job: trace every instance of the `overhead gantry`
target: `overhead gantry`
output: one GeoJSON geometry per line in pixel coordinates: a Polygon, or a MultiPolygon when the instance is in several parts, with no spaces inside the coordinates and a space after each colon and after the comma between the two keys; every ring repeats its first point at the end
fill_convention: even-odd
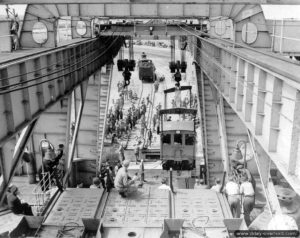
{"type": "MultiPolygon", "coordinates": [[[[299,180],[300,176],[299,140],[300,130],[298,111],[299,107],[299,91],[300,73],[298,64],[275,54],[267,53],[272,46],[271,32],[264,17],[260,4],[297,4],[297,1],[257,0],[253,1],[239,0],[198,0],[190,1],[176,0],[146,1],[142,0],[128,1],[85,0],[68,2],[61,0],[31,0],[27,6],[20,37],[22,47],[37,48],[56,47],[29,57],[1,64],[1,90],[0,142],[4,143],[19,131],[29,125],[23,134],[26,138],[34,128],[36,118],[52,105],[71,93],[77,85],[81,85],[81,98],[85,97],[88,77],[94,74],[98,68],[106,63],[111,63],[112,57],[116,54],[124,39],[119,39],[117,35],[128,35],[131,30],[133,36],[150,35],[146,28],[152,26],[152,37],[173,34],[188,35],[190,47],[193,51],[197,73],[199,97],[204,139],[205,159],[209,168],[211,182],[215,175],[228,170],[230,165],[229,155],[237,139],[250,141],[267,196],[273,193],[269,180],[270,174],[270,161],[272,160],[297,193],[300,194],[299,180]],[[117,19],[125,19],[129,24],[113,25],[113,30],[101,32],[103,38],[82,41],[82,38],[93,38],[92,21],[96,18],[112,20],[117,19]],[[62,17],[70,17],[71,25],[71,37],[80,41],[67,46],[57,47],[58,22],[62,17]],[[48,39],[40,43],[35,42],[32,35],[32,28],[38,22],[43,23],[47,29],[48,39]],[[141,24],[140,29],[136,19],[155,19],[174,20],[171,26],[166,23],[158,26],[141,24]],[[189,22],[176,21],[176,19],[196,19],[201,26],[206,26],[207,32],[200,28],[195,29],[189,22]],[[87,27],[84,34],[79,34],[76,30],[78,22],[84,22],[87,27]],[[213,129],[212,121],[219,127],[213,129]],[[215,101],[215,107],[208,101],[215,101]],[[109,37],[114,33],[115,37],[109,37]]],[[[5,176],[5,185],[9,182],[14,166],[2,169],[5,176]]],[[[15,4],[24,2],[17,0],[0,0],[0,4],[15,4]]],[[[18,163],[22,150],[20,146],[19,155],[15,154],[14,163],[18,163]]],[[[82,159],[79,152],[73,156],[72,149],[68,156],[82,159]]],[[[2,160],[2,166],[8,163],[9,159],[5,156],[2,160]]],[[[83,128],[82,133],[88,132],[90,128],[83,128]]],[[[79,125],[75,125],[75,132],[79,131],[79,125]]],[[[69,122],[65,132],[69,133],[69,122]]],[[[74,138],[72,146],[77,142],[74,138]]],[[[69,158],[68,165],[73,161],[69,158]]],[[[90,100],[98,101],[94,98],[90,100]]]]}

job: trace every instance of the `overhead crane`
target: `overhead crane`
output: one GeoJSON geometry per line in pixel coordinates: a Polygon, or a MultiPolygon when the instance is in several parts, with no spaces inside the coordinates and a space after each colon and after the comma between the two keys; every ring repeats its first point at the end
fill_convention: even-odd
{"type": "MultiPolygon", "coordinates": [[[[0,96],[2,116],[0,121],[1,167],[2,180],[0,197],[2,201],[31,135],[40,138],[42,134],[47,133],[54,138],[63,138],[64,144],[68,145],[70,140],[69,133],[72,119],[70,114],[71,102],[75,101],[76,114],[74,134],[70,144],[67,148],[65,185],[71,184],[74,179],[74,161],[100,161],[103,143],[103,126],[107,109],[112,69],[111,63],[127,36],[155,39],[169,38],[171,36],[188,37],[187,41],[192,51],[197,81],[197,88],[203,140],[203,156],[208,166],[208,174],[209,182],[230,169],[230,154],[240,141],[248,140],[247,148],[253,150],[253,160],[258,168],[258,173],[269,208],[272,212],[281,210],[274,186],[270,179],[270,171],[274,172],[274,167],[282,174],[290,188],[299,194],[299,137],[300,133],[298,113],[299,109],[299,63],[272,52],[277,46],[275,37],[263,15],[260,4],[298,4],[298,1],[288,0],[283,1],[267,0],[245,1],[241,0],[223,1],[216,0],[176,1],[157,1],[149,3],[145,1],[73,1],[69,3],[60,0],[48,1],[43,0],[37,1],[32,0],[27,8],[20,36],[21,45],[25,48],[36,48],[34,53],[25,52],[23,57],[11,54],[9,60],[0,56],[1,86],[0,96]],[[56,39],[58,19],[63,16],[71,16],[71,32],[73,40],[69,44],[60,47],[56,39]],[[126,23],[112,24],[100,33],[99,38],[93,38],[91,21],[94,17],[105,18],[113,20],[124,19],[126,23]],[[40,44],[33,40],[31,31],[35,22],[42,22],[48,30],[48,39],[40,44]],[[64,131],[51,135],[42,125],[48,121],[46,115],[59,122],[64,131]],[[164,23],[153,25],[140,23],[140,19],[162,19],[164,23]],[[87,25],[85,34],[81,35],[75,30],[79,20],[87,25]],[[14,154],[9,149],[11,141],[18,134],[18,145],[14,154]],[[80,122],[84,121],[92,126],[102,124],[102,131],[96,127],[96,137],[91,127],[84,128],[80,122]],[[93,115],[83,106],[92,104],[100,106],[93,115]],[[95,141],[83,142],[89,133],[95,141]],[[91,144],[97,144],[92,151],[86,149],[91,144]],[[89,119],[98,116],[101,110],[101,119],[89,119]],[[84,36],[93,39],[84,40],[84,36]],[[172,23],[168,22],[173,19],[177,19],[172,23]]],[[[0,4],[18,4],[18,0],[2,0],[0,4]]],[[[150,188],[148,192],[150,201],[153,192],[150,188]]],[[[279,51],[283,53],[284,49],[281,41],[279,51]]],[[[53,130],[56,125],[50,125],[53,130]]]]}

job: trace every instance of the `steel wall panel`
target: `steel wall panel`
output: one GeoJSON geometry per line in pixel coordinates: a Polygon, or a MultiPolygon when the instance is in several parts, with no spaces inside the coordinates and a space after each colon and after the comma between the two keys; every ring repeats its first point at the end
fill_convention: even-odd
{"type": "Polygon", "coordinates": [[[82,3],[81,5],[80,3],[80,12],[82,16],[105,16],[105,5],[103,4],[86,4],[82,3]]]}
{"type": "Polygon", "coordinates": [[[131,7],[131,15],[136,16],[154,16],[158,15],[157,9],[157,5],[155,4],[132,4],[131,7]]]}
{"type": "Polygon", "coordinates": [[[128,4],[106,4],[105,7],[105,15],[108,16],[112,15],[113,16],[121,16],[119,17],[126,16],[130,16],[130,5],[128,4]]]}
{"type": "Polygon", "coordinates": [[[158,16],[164,16],[168,17],[173,16],[184,16],[183,4],[161,4],[160,3],[159,8],[158,16]]]}
{"type": "Polygon", "coordinates": [[[195,16],[208,17],[209,15],[209,5],[207,4],[200,4],[202,5],[196,4],[185,4],[184,7],[184,15],[187,16],[195,16]]]}

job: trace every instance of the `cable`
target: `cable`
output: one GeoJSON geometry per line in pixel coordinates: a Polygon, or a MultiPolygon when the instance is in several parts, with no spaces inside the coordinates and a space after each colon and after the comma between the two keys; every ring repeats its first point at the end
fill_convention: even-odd
{"type": "MultiPolygon", "coordinates": [[[[49,69],[50,67],[55,66],[59,64],[64,62],[66,60],[62,59],[61,61],[58,61],[50,65],[48,65],[39,69],[38,69],[28,72],[14,76],[12,76],[0,79],[0,82],[13,78],[14,78],[26,75],[37,72],[38,71],[45,69],[49,69]]],[[[84,50],[88,47],[90,47],[90,45],[85,45],[87,46],[84,46],[82,50],[84,50]]],[[[97,43],[97,41],[96,38],[94,41],[89,44],[93,44],[97,43]]],[[[114,35],[112,34],[114,34],[116,30],[109,36],[107,36],[108,38],[112,36],[114,35]]],[[[76,58],[76,55],[74,55],[69,59],[76,58]]],[[[54,72],[59,72],[62,70],[58,70],[58,71],[53,72],[56,73],[54,72]]],[[[105,44],[109,41],[107,40],[104,44],[105,44]]],[[[63,47],[65,48],[69,45],[65,46],[63,47]]],[[[64,67],[62,64],[60,67],[64,67]]],[[[46,75],[44,76],[46,76],[50,75],[48,74],[46,75]]],[[[65,67],[64,69],[66,69],[65,67]]]]}
{"type": "MultiPolygon", "coordinates": [[[[48,77],[49,76],[57,73],[72,67],[77,65],[77,64],[81,63],[87,59],[94,56],[92,55],[98,52],[94,50],[93,52],[89,52],[89,55],[86,56],[79,61],[73,64],[66,67],[64,67],[64,65],[59,66],[64,68],[54,71],[45,75],[43,75],[33,78],[33,79],[17,83],[4,86],[0,87],[0,91],[1,89],[5,89],[9,87],[20,85],[22,85],[26,83],[40,79],[44,77],[48,77]]],[[[15,76],[10,77],[8,78],[0,79],[0,82],[11,78],[22,76],[39,71],[46,68],[49,68],[49,66],[47,66],[33,71],[22,74],[15,76]]],[[[92,44],[98,43],[98,41],[96,40],[91,43],[92,44]]],[[[110,39],[109,39],[104,42],[104,46],[105,45],[110,39]]],[[[75,57],[76,59],[76,54],[74,54],[71,58],[75,57]]],[[[87,45],[83,48],[89,47],[91,45],[87,45]]],[[[113,32],[111,36],[108,36],[108,39],[109,38],[115,33],[113,32]]],[[[57,62],[54,64],[52,65],[57,65],[57,62]]]]}
{"type": "MultiPolygon", "coordinates": [[[[95,58],[91,61],[84,65],[77,68],[76,69],[69,72],[61,75],[57,77],[40,82],[30,85],[17,88],[18,89],[13,89],[0,91],[0,95],[2,95],[8,93],[9,93],[23,89],[33,87],[44,83],[49,82],[62,77],[70,74],[73,73],[78,70],[83,68],[91,63],[92,63],[98,59],[110,49],[115,43],[119,38],[119,35],[108,48],[97,57],[95,58]]],[[[26,83],[26,81],[22,83],[26,83]]]]}

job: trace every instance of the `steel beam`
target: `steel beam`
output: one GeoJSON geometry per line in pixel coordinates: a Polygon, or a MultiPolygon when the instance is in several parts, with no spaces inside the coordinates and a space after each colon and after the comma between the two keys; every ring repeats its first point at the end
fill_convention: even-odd
{"type": "Polygon", "coordinates": [[[273,183],[270,178],[270,169],[271,159],[261,150],[263,149],[258,150],[257,146],[257,142],[255,141],[254,137],[248,129],[248,136],[256,165],[260,176],[260,179],[264,193],[266,198],[267,206],[271,214],[280,213],[281,213],[281,210],[279,202],[274,188],[273,183]]]}
{"type": "Polygon", "coordinates": [[[292,175],[296,174],[295,173],[299,172],[299,165],[300,161],[297,160],[299,160],[299,156],[300,144],[299,146],[300,138],[300,91],[298,90],[296,94],[296,98],[294,110],[294,114],[292,130],[292,135],[290,143],[291,143],[290,154],[289,152],[288,172],[292,175]],[[298,167],[298,171],[297,170],[298,167]]]}
{"type": "Polygon", "coordinates": [[[299,195],[300,193],[300,163],[298,154],[299,148],[299,138],[300,132],[299,128],[298,111],[300,80],[298,72],[300,72],[299,66],[285,59],[280,60],[265,54],[264,52],[253,52],[247,49],[224,48],[221,44],[217,44],[212,40],[203,39],[202,43],[204,46],[201,50],[201,56],[199,62],[203,70],[210,80],[235,111],[266,153],[272,160],[285,178],[299,195]],[[218,79],[214,79],[215,75],[213,72],[217,69],[223,75],[228,77],[230,73],[226,67],[228,59],[228,54],[237,57],[239,66],[238,73],[242,80],[237,80],[238,86],[234,96],[236,98],[240,98],[244,102],[233,101],[230,97],[218,82],[222,81],[218,79]],[[221,61],[216,60],[211,53],[211,45],[221,49],[221,61]]]}
{"type": "MultiPolygon", "coordinates": [[[[31,135],[36,124],[38,119],[35,119],[23,130],[17,142],[13,156],[11,163],[10,172],[6,171],[4,180],[5,182],[1,184],[0,195],[0,204],[2,203],[10,183],[15,173],[17,167],[23,154],[26,145],[31,136],[31,135]]],[[[10,158],[2,158],[2,160],[4,159],[6,164],[10,158]]]]}
{"type": "Polygon", "coordinates": [[[115,55],[111,56],[120,46],[123,42],[123,38],[113,38],[109,42],[105,36],[99,39],[87,40],[45,51],[17,59],[1,63],[0,78],[1,78],[0,101],[0,111],[5,113],[0,115],[0,145],[8,140],[42,114],[46,110],[69,94],[89,76],[95,72],[115,55]]]}
{"type": "MultiPolygon", "coordinates": [[[[124,3],[128,4],[131,2],[128,0],[124,1],[118,0],[74,0],[70,1],[60,0],[30,0],[25,3],[28,4],[51,4],[55,3],[64,4],[97,4],[114,3],[112,4],[124,3]]],[[[189,1],[181,0],[155,0],[150,2],[160,4],[160,3],[173,4],[225,4],[223,5],[230,4],[242,4],[249,3],[249,0],[193,0],[187,0],[189,1]]],[[[298,5],[300,1],[296,0],[252,0],[250,4],[264,4],[285,5],[298,5]]],[[[20,0],[0,0],[0,4],[24,4],[24,1],[20,0]]],[[[136,0],[135,3],[140,4],[145,4],[149,3],[149,1],[145,0],[136,0]]]]}
{"type": "Polygon", "coordinates": [[[69,149],[66,169],[66,173],[64,177],[63,182],[64,187],[66,187],[70,176],[72,172],[72,166],[73,160],[76,144],[78,133],[81,121],[82,114],[84,106],[87,88],[88,80],[85,80],[80,86],[81,100],[78,113],[76,117],[75,127],[73,136],[70,148],[69,149]]]}
{"type": "Polygon", "coordinates": [[[228,151],[227,138],[226,127],[224,111],[223,98],[218,92],[218,102],[217,107],[218,121],[220,140],[220,144],[222,160],[224,168],[224,172],[227,172],[227,174],[230,170],[230,162],[228,154],[229,154],[228,151]]]}

